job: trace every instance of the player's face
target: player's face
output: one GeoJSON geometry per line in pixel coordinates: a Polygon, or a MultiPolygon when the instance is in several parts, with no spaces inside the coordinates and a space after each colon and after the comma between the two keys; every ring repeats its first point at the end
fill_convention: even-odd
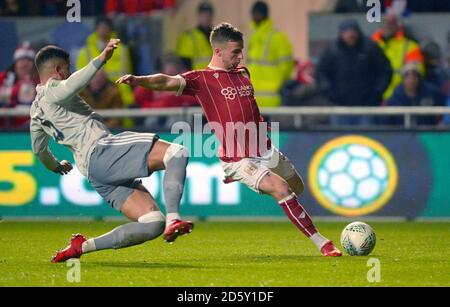
{"type": "Polygon", "coordinates": [[[243,59],[243,42],[237,42],[229,41],[224,47],[221,51],[221,56],[224,68],[227,70],[232,70],[237,68],[243,59]]]}

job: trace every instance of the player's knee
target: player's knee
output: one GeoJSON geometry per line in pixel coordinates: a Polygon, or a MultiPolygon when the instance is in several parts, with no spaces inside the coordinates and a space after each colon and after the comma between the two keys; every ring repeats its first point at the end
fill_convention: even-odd
{"type": "Polygon", "coordinates": [[[165,218],[161,211],[152,211],[140,217],[138,221],[142,226],[142,233],[145,237],[146,241],[151,240],[157,237],[162,234],[165,228],[165,218]]]}
{"type": "Polygon", "coordinates": [[[286,181],[282,180],[276,183],[275,184],[275,189],[274,196],[277,198],[282,199],[287,197],[291,195],[292,193],[292,191],[289,185],[286,181]]]}
{"type": "Polygon", "coordinates": [[[168,148],[165,153],[163,161],[166,169],[172,160],[173,162],[175,158],[179,164],[180,163],[187,164],[189,156],[189,152],[186,147],[183,146],[178,144],[172,143],[168,148]]]}
{"type": "Polygon", "coordinates": [[[157,221],[159,222],[155,222],[155,224],[153,228],[151,233],[149,233],[150,237],[148,240],[153,240],[153,239],[158,237],[163,234],[163,233],[165,229],[165,221],[157,221]]]}

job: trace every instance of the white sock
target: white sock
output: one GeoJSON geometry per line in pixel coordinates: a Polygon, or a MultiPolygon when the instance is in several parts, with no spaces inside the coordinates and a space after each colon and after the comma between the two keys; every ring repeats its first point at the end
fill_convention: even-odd
{"type": "Polygon", "coordinates": [[[82,250],[83,254],[86,253],[92,252],[96,250],[96,246],[94,240],[95,239],[89,239],[82,243],[82,250]]]}
{"type": "Polygon", "coordinates": [[[329,240],[321,235],[318,231],[317,233],[313,234],[310,238],[317,247],[320,250],[329,240]]]}
{"type": "Polygon", "coordinates": [[[166,227],[170,225],[171,224],[173,220],[181,220],[180,214],[178,213],[168,213],[166,216],[166,227]]]}

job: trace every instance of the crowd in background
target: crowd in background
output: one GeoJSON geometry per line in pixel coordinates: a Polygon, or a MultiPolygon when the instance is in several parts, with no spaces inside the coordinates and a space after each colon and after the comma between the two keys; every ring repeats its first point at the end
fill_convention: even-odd
{"type": "MultiPolygon", "coordinates": [[[[321,56],[316,66],[309,62],[298,64],[298,76],[296,81],[287,83],[282,91],[285,103],[292,105],[317,105],[318,102],[336,106],[441,106],[450,105],[450,48],[445,55],[439,45],[433,41],[420,43],[412,36],[408,36],[397,15],[384,15],[382,27],[370,36],[365,35],[356,21],[351,19],[345,20],[339,25],[339,35],[335,42],[321,56]]],[[[371,125],[375,124],[396,125],[403,125],[403,119],[396,117],[377,118],[368,116],[340,116],[330,118],[330,123],[334,125],[371,125]]],[[[441,116],[429,116],[416,119],[417,125],[437,125],[448,123],[448,118],[441,116]]]]}
{"type": "MultiPolygon", "coordinates": [[[[413,0],[386,0],[383,7],[385,13],[382,25],[375,33],[363,33],[359,24],[353,19],[344,20],[339,27],[339,35],[334,43],[322,54],[317,62],[304,59],[294,60],[292,46],[287,36],[276,28],[270,16],[270,7],[263,1],[256,1],[250,13],[252,34],[248,39],[246,63],[250,71],[259,107],[303,106],[450,106],[450,28],[447,48],[442,49],[435,41],[420,42],[402,23],[402,17],[422,8],[413,0]]],[[[148,45],[142,39],[145,28],[136,23],[130,22],[124,31],[129,37],[81,95],[95,109],[188,107],[198,105],[193,98],[166,93],[157,93],[146,89],[117,86],[114,82],[118,77],[126,73],[147,74],[159,71],[173,76],[188,70],[206,68],[212,53],[208,39],[213,27],[214,8],[209,2],[202,2],[197,9],[198,26],[179,34],[175,51],[158,59],[151,59],[148,45]],[[141,41],[133,45],[132,35],[141,41]]],[[[73,69],[80,69],[99,54],[110,38],[119,37],[114,20],[117,15],[150,14],[157,10],[172,9],[177,5],[175,0],[122,0],[82,1],[82,15],[97,16],[94,29],[75,32],[67,39],[68,28],[63,27],[55,31],[55,36],[60,38],[58,45],[70,51],[74,58],[73,69]],[[76,46],[72,45],[77,41],[81,42],[76,46]]],[[[28,108],[33,101],[38,78],[33,62],[36,50],[26,42],[16,48],[10,69],[0,73],[0,108],[28,108]]],[[[0,16],[56,16],[66,14],[66,1],[50,0],[31,1],[25,0],[0,0],[0,16]]],[[[403,125],[403,117],[376,118],[368,116],[350,117],[346,116],[330,117],[307,118],[304,125],[403,125]]],[[[108,125],[115,129],[137,126],[148,128],[168,128],[178,117],[169,118],[133,120],[129,119],[108,119],[108,125]]],[[[27,129],[28,118],[0,118],[0,128],[5,129],[27,129]]],[[[427,116],[416,119],[416,125],[450,125],[450,116],[427,116]]],[[[347,1],[337,1],[336,12],[360,12],[360,0],[347,1]]],[[[441,4],[446,1],[429,1],[429,9],[440,11],[450,11],[450,7],[441,4]]]]}
{"type": "MultiPolygon", "coordinates": [[[[112,18],[120,14],[130,15],[145,14],[150,14],[159,10],[173,9],[176,5],[176,0],[88,0],[79,0],[81,9],[81,16],[95,16],[106,15],[112,18]]],[[[65,16],[67,12],[67,0],[0,0],[0,16],[11,17],[42,16],[65,16]]]]}

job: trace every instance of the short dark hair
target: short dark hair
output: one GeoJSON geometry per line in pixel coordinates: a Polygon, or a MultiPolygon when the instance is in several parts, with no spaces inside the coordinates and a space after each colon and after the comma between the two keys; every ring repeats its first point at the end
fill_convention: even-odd
{"type": "Polygon", "coordinates": [[[68,52],[61,48],[53,45],[49,45],[40,49],[36,56],[35,60],[35,64],[38,70],[46,63],[51,60],[56,59],[60,59],[65,61],[68,62],[70,61],[70,56],[68,52]]]}
{"type": "Polygon", "coordinates": [[[267,4],[265,2],[261,1],[257,1],[253,6],[252,9],[252,13],[260,13],[264,18],[268,18],[269,14],[269,8],[267,4]]]}
{"type": "Polygon", "coordinates": [[[101,23],[105,24],[111,29],[113,29],[113,20],[106,16],[98,16],[95,21],[95,25],[96,29],[101,23]]]}
{"type": "Polygon", "coordinates": [[[234,42],[239,42],[243,41],[243,33],[240,31],[235,27],[228,23],[222,23],[214,27],[211,33],[210,40],[211,44],[216,43],[222,43],[231,41],[234,42]]]}
{"type": "Polygon", "coordinates": [[[205,2],[200,3],[197,10],[199,12],[197,13],[207,12],[211,14],[214,14],[214,8],[209,2],[205,1],[205,2]]]}

